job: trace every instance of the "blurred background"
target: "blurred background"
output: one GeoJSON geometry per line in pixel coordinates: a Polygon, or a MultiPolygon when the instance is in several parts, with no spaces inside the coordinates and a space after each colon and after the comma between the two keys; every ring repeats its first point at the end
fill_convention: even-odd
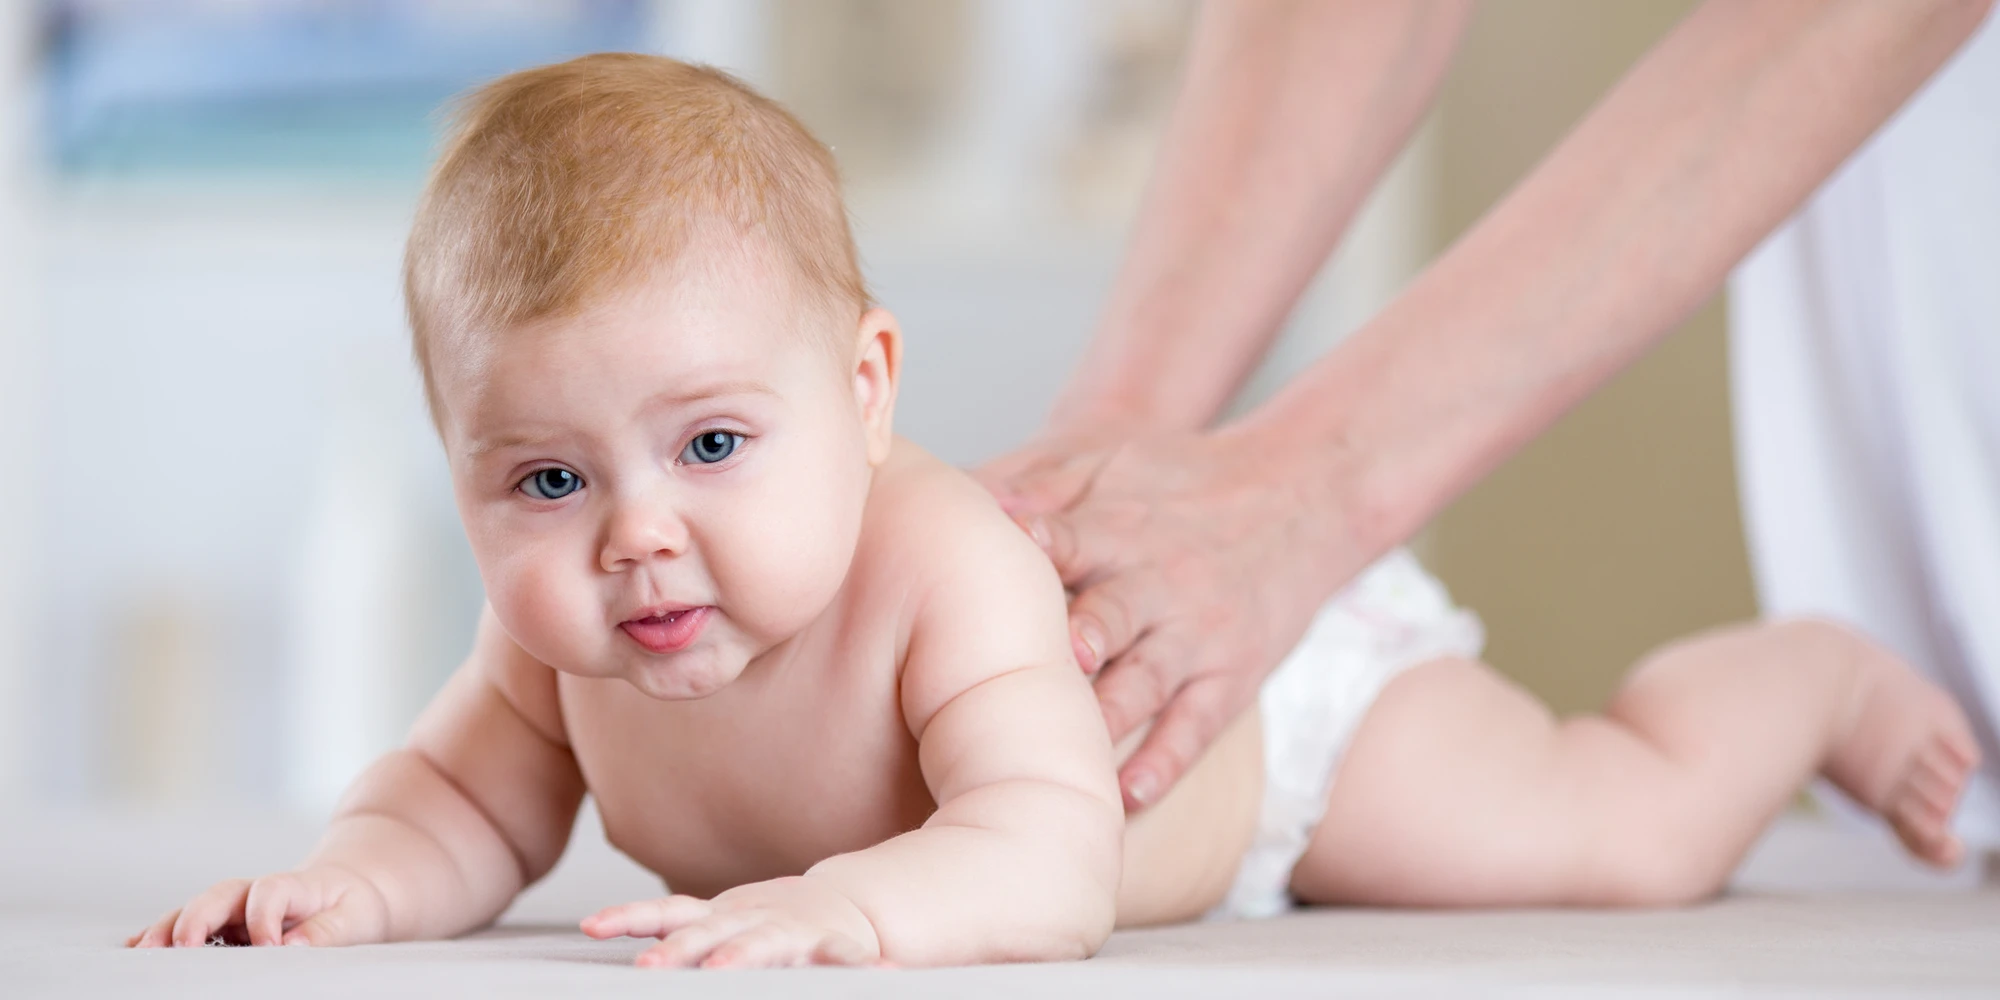
{"type": "MultiPolygon", "coordinates": [[[[481,596],[409,361],[397,283],[402,240],[449,95],[508,70],[602,49],[649,50],[722,65],[792,105],[842,161],[870,284],[902,318],[909,340],[900,430],[951,461],[972,465],[1030,433],[1090,331],[1171,102],[1193,8],[1182,0],[26,0],[0,5],[0,465],[11,485],[0,491],[0,805],[275,806],[320,811],[363,763],[392,743],[465,650],[481,596]]],[[[1432,567],[1489,623],[1492,659],[1565,710],[1596,705],[1636,654],[1670,636],[1754,613],[1733,495],[1721,308],[1714,306],[1450,510],[1419,542],[1432,567]]],[[[1369,316],[1531,166],[1621,71],[1691,6],[1681,1],[1489,0],[1475,21],[1437,111],[1378,192],[1240,405],[1249,405],[1369,316]]]]}

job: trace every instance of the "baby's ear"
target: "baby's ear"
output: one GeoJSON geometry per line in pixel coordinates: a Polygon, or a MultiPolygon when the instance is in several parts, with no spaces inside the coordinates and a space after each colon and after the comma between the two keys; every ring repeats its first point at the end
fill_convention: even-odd
{"type": "Polygon", "coordinates": [[[871,464],[878,465],[887,459],[893,437],[893,411],[900,372],[901,350],[900,327],[892,313],[880,307],[871,307],[861,315],[857,329],[853,384],[867,439],[868,455],[871,464]]]}

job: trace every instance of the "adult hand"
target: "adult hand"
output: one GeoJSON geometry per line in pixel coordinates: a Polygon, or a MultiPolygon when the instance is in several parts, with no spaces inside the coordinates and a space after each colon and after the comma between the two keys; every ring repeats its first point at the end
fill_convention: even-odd
{"type": "Polygon", "coordinates": [[[1046,438],[981,470],[980,477],[1049,556],[1074,596],[1070,608],[1073,645],[1080,667],[1096,676],[1096,689],[1112,738],[1119,741],[1150,719],[1157,721],[1120,772],[1128,810],[1149,806],[1171,787],[1228,722],[1250,705],[1264,677],[1298,641],[1320,604],[1367,562],[1319,470],[1286,458],[1249,431],[1227,429],[1203,434],[1178,434],[1111,443],[1046,438]]]}

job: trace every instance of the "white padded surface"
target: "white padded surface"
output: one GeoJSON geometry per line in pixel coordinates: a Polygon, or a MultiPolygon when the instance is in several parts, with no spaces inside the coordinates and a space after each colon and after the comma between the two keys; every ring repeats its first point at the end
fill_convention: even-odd
{"type": "Polygon", "coordinates": [[[217,813],[199,816],[44,814],[0,818],[0,993],[9,997],[354,997],[376,1000],[403,996],[604,997],[956,996],[1037,998],[1395,996],[2000,996],[2000,892],[1974,888],[1968,874],[1942,880],[1918,874],[1881,843],[1851,840],[1800,822],[1783,825],[1746,866],[1737,891],[1715,903],[1683,910],[1640,912],[1560,911],[1437,913],[1345,909],[1299,913],[1274,920],[1185,926],[1117,934],[1097,960],[1081,964],[922,971],[807,970],[747,973],[656,972],[627,966],[642,942],[593,943],[574,930],[574,919],[601,905],[654,891],[644,874],[604,847],[588,818],[562,868],[519,902],[496,929],[458,940],[336,950],[250,949],[132,952],[118,947],[124,936],[214,878],[286,867],[309,846],[318,823],[272,815],[217,813]]]}

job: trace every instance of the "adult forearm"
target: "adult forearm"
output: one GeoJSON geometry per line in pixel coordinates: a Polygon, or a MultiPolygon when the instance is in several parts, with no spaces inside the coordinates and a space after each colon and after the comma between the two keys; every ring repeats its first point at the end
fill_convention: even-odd
{"type": "Polygon", "coordinates": [[[524,885],[525,879],[517,856],[491,822],[420,753],[404,749],[385,756],[362,775],[344,798],[322,840],[306,864],[342,866],[365,879],[383,896],[389,940],[449,937],[483,925],[496,918],[524,885]]]}
{"type": "Polygon", "coordinates": [[[1313,474],[1327,508],[1346,511],[1349,545],[1376,553],[1406,538],[1455,496],[1644,350],[1717,289],[1731,267],[1785,217],[1915,91],[1974,29],[1992,0],[1800,2],[1796,0],[1711,0],[1675,30],[1621,81],[1542,165],[1381,315],[1237,428],[1313,474]]]}
{"type": "Polygon", "coordinates": [[[1229,0],[1204,6],[1188,60],[1184,86],[1097,335],[1050,418],[1052,426],[1111,420],[1159,429],[1194,429],[1210,422],[1250,372],[1377,180],[1413,131],[1441,80],[1470,8],[1470,0],[1229,0]]]}

